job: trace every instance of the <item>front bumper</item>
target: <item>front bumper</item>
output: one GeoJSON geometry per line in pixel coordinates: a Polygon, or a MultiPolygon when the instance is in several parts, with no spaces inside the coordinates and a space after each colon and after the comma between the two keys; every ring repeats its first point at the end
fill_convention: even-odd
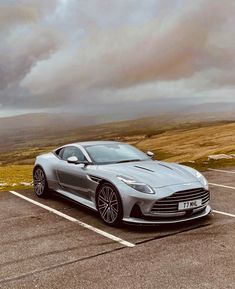
{"type": "Polygon", "coordinates": [[[211,209],[210,205],[206,205],[206,207],[195,213],[190,214],[192,215],[185,214],[184,216],[176,217],[163,217],[165,218],[160,217],[148,216],[143,215],[140,217],[129,217],[123,218],[123,222],[127,223],[138,224],[170,224],[179,223],[183,222],[190,221],[204,217],[211,213],[212,209],[211,209]]]}
{"type": "MultiPolygon", "coordinates": [[[[158,224],[177,223],[191,220],[196,219],[203,217],[207,215],[211,212],[211,208],[209,205],[209,197],[203,197],[203,201],[202,206],[195,208],[191,210],[183,210],[179,211],[176,206],[173,211],[167,210],[164,214],[160,211],[156,210],[153,210],[156,202],[161,200],[164,202],[169,198],[174,197],[179,194],[184,193],[187,200],[191,201],[192,199],[201,198],[200,195],[201,194],[205,195],[206,191],[209,195],[209,191],[203,188],[200,182],[191,182],[193,183],[182,184],[171,186],[162,187],[157,189],[155,195],[148,194],[138,193],[134,190],[129,188],[130,187],[124,186],[120,190],[123,203],[123,221],[128,223],[151,224],[158,224]],[[137,213],[134,211],[135,207],[137,207],[137,213]],[[185,195],[186,191],[187,195],[185,195]]],[[[184,196],[182,200],[181,194],[177,200],[184,201],[184,196]]],[[[176,205],[176,201],[174,201],[174,205],[176,205]]]]}

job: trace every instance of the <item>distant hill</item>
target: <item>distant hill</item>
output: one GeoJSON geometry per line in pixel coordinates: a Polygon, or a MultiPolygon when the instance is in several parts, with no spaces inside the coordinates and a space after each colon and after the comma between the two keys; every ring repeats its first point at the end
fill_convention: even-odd
{"type": "Polygon", "coordinates": [[[188,107],[188,112],[195,113],[207,113],[211,114],[216,113],[224,113],[233,116],[235,119],[235,103],[227,103],[220,102],[216,103],[209,103],[194,105],[188,107]]]}
{"type": "Polygon", "coordinates": [[[93,125],[97,122],[95,117],[79,117],[75,115],[65,114],[35,113],[37,114],[28,114],[10,117],[0,118],[0,151],[5,151],[28,145],[30,141],[36,143],[39,145],[46,142],[47,138],[59,138],[65,135],[69,135],[79,128],[84,126],[93,125]]]}
{"type": "MultiPolygon", "coordinates": [[[[78,128],[72,131],[51,132],[40,136],[37,134],[17,134],[13,136],[5,138],[0,138],[0,164],[33,164],[36,156],[40,154],[51,150],[63,144],[87,140],[116,140],[130,143],[144,151],[150,150],[155,153],[157,159],[185,163],[202,168],[208,166],[208,156],[215,154],[235,154],[235,121],[199,122],[193,122],[178,123],[166,117],[166,119],[162,118],[162,123],[156,118],[145,118],[98,125],[78,128]]],[[[226,164],[234,165],[235,159],[233,159],[226,164]]],[[[224,166],[225,162],[219,162],[218,165],[224,166]]],[[[215,163],[209,163],[211,167],[215,163]]]]}
{"type": "Polygon", "coordinates": [[[235,118],[235,102],[225,103],[226,102],[212,103],[189,104],[186,98],[182,99],[167,99],[163,101],[155,99],[156,100],[148,101],[143,100],[132,103],[117,103],[114,108],[108,105],[104,106],[102,110],[98,107],[97,110],[97,114],[103,118],[105,117],[105,122],[110,121],[108,122],[114,121],[132,119],[147,117],[152,116],[158,116],[166,114],[169,115],[184,116],[188,114],[198,114],[202,113],[204,118],[210,117],[216,119],[217,117],[220,119],[235,118]]]}
{"type": "Polygon", "coordinates": [[[101,114],[90,116],[81,116],[74,113],[35,113],[6,117],[0,117],[0,131],[8,130],[36,128],[53,129],[67,129],[87,126],[118,121],[135,120],[137,114],[139,118],[149,119],[153,120],[155,117],[157,122],[162,122],[175,121],[180,122],[200,120],[206,121],[211,119],[216,120],[235,120],[235,103],[225,103],[221,102],[219,103],[209,103],[194,105],[187,105],[183,103],[172,106],[161,106],[155,107],[156,103],[153,104],[152,108],[141,107],[140,104],[139,111],[131,108],[127,115],[123,107],[123,113],[111,113],[108,111],[101,114]]]}
{"type": "Polygon", "coordinates": [[[88,116],[87,117],[83,116],[78,116],[74,114],[70,114],[48,113],[35,113],[31,114],[27,114],[15,116],[0,118],[0,130],[13,130],[34,128],[53,129],[57,128],[58,130],[61,126],[64,128],[84,126],[96,124],[97,118],[88,116]]]}
{"type": "Polygon", "coordinates": [[[204,104],[191,106],[176,106],[175,111],[166,113],[166,112],[157,111],[148,117],[144,114],[139,113],[139,119],[134,119],[131,112],[125,119],[122,114],[118,115],[111,115],[109,112],[102,115],[92,116],[80,116],[75,114],[61,113],[39,113],[29,114],[0,118],[0,151],[7,151],[37,145],[38,147],[45,146],[52,146],[78,140],[101,139],[117,139],[121,137],[129,136],[154,135],[162,133],[166,131],[180,128],[199,127],[207,125],[216,122],[221,122],[223,123],[235,121],[235,103],[208,103],[204,104]],[[117,120],[114,123],[113,119],[117,120]]]}

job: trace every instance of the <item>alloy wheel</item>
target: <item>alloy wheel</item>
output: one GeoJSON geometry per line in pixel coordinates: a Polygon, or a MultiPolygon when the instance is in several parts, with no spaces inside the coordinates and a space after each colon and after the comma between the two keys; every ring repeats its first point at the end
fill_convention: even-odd
{"type": "Polygon", "coordinates": [[[35,171],[34,176],[34,190],[36,194],[36,195],[40,196],[44,193],[46,184],[46,181],[44,173],[41,168],[37,168],[35,171]]]}
{"type": "Polygon", "coordinates": [[[115,223],[116,219],[118,218],[119,210],[119,206],[118,199],[117,195],[115,191],[112,187],[107,185],[108,186],[103,186],[99,193],[98,198],[98,208],[101,218],[107,223],[111,224],[115,223]]]}

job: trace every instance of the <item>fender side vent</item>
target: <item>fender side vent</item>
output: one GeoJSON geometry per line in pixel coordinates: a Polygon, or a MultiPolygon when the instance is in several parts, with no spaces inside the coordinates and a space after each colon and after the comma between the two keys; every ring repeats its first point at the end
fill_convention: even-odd
{"type": "Polygon", "coordinates": [[[94,182],[99,183],[102,179],[98,177],[90,175],[87,175],[87,178],[94,182]]]}

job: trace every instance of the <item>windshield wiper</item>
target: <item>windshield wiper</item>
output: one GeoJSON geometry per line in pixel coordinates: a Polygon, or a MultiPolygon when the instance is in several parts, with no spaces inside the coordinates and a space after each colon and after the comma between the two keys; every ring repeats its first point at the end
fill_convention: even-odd
{"type": "Polygon", "coordinates": [[[141,161],[141,159],[133,159],[129,160],[124,160],[116,162],[114,163],[123,163],[132,162],[141,161]]]}

